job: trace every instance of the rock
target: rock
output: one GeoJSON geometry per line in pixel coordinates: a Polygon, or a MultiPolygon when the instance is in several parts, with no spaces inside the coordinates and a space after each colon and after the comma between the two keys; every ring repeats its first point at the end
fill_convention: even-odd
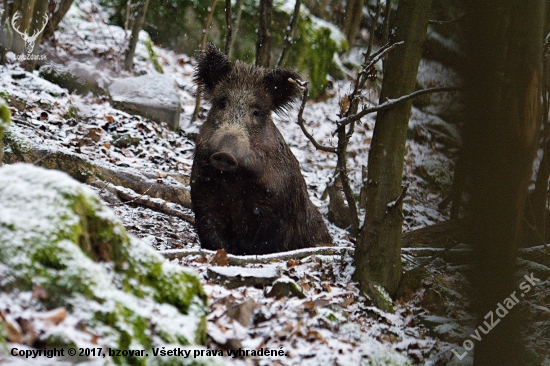
{"type": "Polygon", "coordinates": [[[39,74],[41,77],[62,87],[67,89],[71,92],[76,91],[78,94],[85,95],[91,92],[95,95],[103,95],[107,94],[107,88],[112,83],[112,79],[108,75],[91,65],[75,61],[70,61],[65,65],[48,65],[41,67],[39,74]]]}
{"type": "Polygon", "coordinates": [[[129,134],[125,134],[119,135],[117,134],[113,136],[113,145],[120,148],[126,148],[130,146],[138,146],[141,139],[138,137],[133,137],[129,134]]]}
{"type": "MultiPolygon", "coordinates": [[[[10,316],[16,319],[29,312],[38,311],[58,326],[47,327],[44,319],[32,324],[41,336],[36,343],[43,347],[67,347],[77,345],[93,336],[97,347],[150,350],[154,347],[173,349],[184,345],[193,347],[206,342],[206,297],[196,273],[186,268],[166,262],[156,251],[144,242],[128,234],[113,212],[105,206],[92,190],[74,180],[64,173],[24,164],[13,164],[0,167],[0,259],[3,299],[10,299],[10,316]],[[39,296],[31,297],[20,294],[37,292],[37,287],[41,287],[39,296]]],[[[146,356],[120,356],[115,363],[142,365],[151,362],[146,356]]],[[[198,364],[203,365],[216,360],[197,360],[198,364]]]]}
{"type": "Polygon", "coordinates": [[[236,266],[213,266],[208,269],[207,272],[208,277],[217,281],[229,288],[234,288],[244,286],[263,287],[271,284],[281,276],[279,266],[274,265],[261,268],[247,268],[236,266]]]}
{"type": "Polygon", "coordinates": [[[295,281],[287,277],[278,279],[274,282],[272,287],[270,291],[266,295],[266,297],[274,297],[278,298],[285,297],[297,297],[301,299],[306,297],[301,288],[297,285],[295,281]]]}
{"type": "Polygon", "coordinates": [[[6,105],[4,100],[0,98],[0,166],[2,165],[4,146],[3,140],[4,138],[4,132],[8,129],[10,121],[11,115],[9,110],[6,105]]]}
{"type": "Polygon", "coordinates": [[[175,131],[179,131],[179,123],[181,107],[181,103],[179,97],[175,88],[173,79],[169,75],[153,73],[135,77],[117,79],[108,87],[113,106],[129,113],[133,113],[138,114],[157,122],[166,122],[171,129],[175,131]]]}

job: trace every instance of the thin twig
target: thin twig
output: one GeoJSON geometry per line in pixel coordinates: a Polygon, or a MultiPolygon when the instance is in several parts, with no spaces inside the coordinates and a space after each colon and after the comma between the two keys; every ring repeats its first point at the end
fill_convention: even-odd
{"type": "Polygon", "coordinates": [[[318,143],[313,136],[309,133],[305,127],[303,118],[303,114],[307,101],[309,98],[309,92],[307,86],[307,81],[299,82],[290,78],[288,80],[298,86],[302,90],[303,94],[302,100],[300,108],[298,115],[297,123],[300,127],[305,136],[309,139],[317,150],[319,150],[333,153],[337,153],[337,149],[333,147],[324,146],[318,143]]]}

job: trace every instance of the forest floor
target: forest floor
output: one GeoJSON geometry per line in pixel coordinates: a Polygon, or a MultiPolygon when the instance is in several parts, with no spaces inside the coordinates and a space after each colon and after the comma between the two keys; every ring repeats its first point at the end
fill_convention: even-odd
{"type": "MultiPolygon", "coordinates": [[[[468,266],[438,259],[427,265],[423,285],[416,291],[403,293],[395,304],[395,314],[384,312],[373,306],[352,281],[353,258],[345,252],[336,256],[313,255],[302,259],[247,264],[246,267],[277,271],[297,284],[303,297],[269,297],[271,286],[244,286],[229,288],[217,282],[207,271],[213,267],[226,264],[223,259],[202,253],[182,257],[173,261],[195,269],[204,279],[203,283],[211,308],[208,318],[208,348],[283,349],[286,356],[231,359],[226,361],[246,365],[344,365],[406,363],[429,365],[466,365],[472,363],[472,354],[459,358],[464,352],[463,343],[473,331],[468,299],[470,289],[466,277],[468,266]]],[[[193,57],[154,47],[165,74],[173,77],[182,103],[181,132],[177,133],[137,115],[132,115],[114,108],[107,97],[73,94],[15,65],[0,66],[0,92],[9,98],[13,117],[12,134],[25,137],[34,145],[75,154],[87,160],[125,169],[140,175],[176,180],[188,184],[194,149],[193,139],[206,115],[208,104],[204,102],[199,121],[189,123],[195,104],[195,86],[192,81],[195,62],[193,57]],[[117,134],[128,134],[139,139],[137,146],[115,147],[114,141],[117,134]]],[[[405,231],[416,230],[448,219],[448,211],[436,207],[451,186],[453,162],[460,144],[456,126],[452,120],[458,108],[451,95],[433,95],[412,110],[404,173],[404,182],[410,184],[404,204],[405,231]]],[[[121,70],[124,46],[128,39],[121,28],[107,25],[107,13],[94,1],[78,1],[63,22],[61,30],[56,32],[57,46],[46,45],[45,52],[50,59],[79,61],[112,77],[132,76],[121,70]]],[[[123,204],[106,190],[94,188],[112,208],[130,233],[144,240],[161,252],[185,249],[198,251],[200,246],[195,229],[189,221],[134,204],[123,204]]],[[[296,125],[297,107],[282,116],[274,116],[274,120],[299,162],[312,200],[327,218],[328,201],[320,198],[334,173],[336,157],[316,150],[296,125]]],[[[334,133],[340,98],[350,91],[350,80],[334,82],[322,101],[308,103],[304,115],[307,127],[318,141],[326,145],[335,145],[334,133]]],[[[529,296],[528,308],[537,306],[540,317],[529,324],[533,352],[548,365],[549,321],[547,304],[550,299],[548,279],[540,291],[529,296]]],[[[366,165],[374,121],[373,115],[364,118],[358,126],[350,144],[348,162],[353,189],[358,197],[362,181],[362,166],[366,165]]],[[[426,87],[453,85],[458,76],[436,62],[423,60],[418,79],[426,87]]],[[[144,45],[139,43],[133,73],[141,74],[154,72],[144,45]]],[[[336,247],[353,248],[353,242],[346,231],[326,221],[336,247]]],[[[365,103],[378,101],[379,82],[374,82],[364,96],[365,103]]],[[[403,255],[405,270],[413,269],[423,258],[403,255]]],[[[356,49],[349,57],[358,61],[361,49],[356,49]]],[[[180,208],[192,216],[191,211],[180,208]]]]}

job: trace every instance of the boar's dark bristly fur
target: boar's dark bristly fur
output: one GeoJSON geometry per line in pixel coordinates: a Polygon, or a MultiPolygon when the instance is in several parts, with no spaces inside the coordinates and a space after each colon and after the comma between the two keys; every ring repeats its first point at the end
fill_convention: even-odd
{"type": "Polygon", "coordinates": [[[201,85],[212,106],[198,136],[191,177],[191,197],[201,247],[214,250],[223,249],[232,254],[265,254],[303,248],[331,242],[331,238],[318,210],[309,199],[305,182],[301,174],[299,164],[271,118],[271,113],[285,110],[298,95],[299,89],[287,79],[299,79],[295,72],[285,69],[268,70],[241,63],[231,63],[227,57],[211,45],[200,57],[195,75],[196,82],[201,85]]]}

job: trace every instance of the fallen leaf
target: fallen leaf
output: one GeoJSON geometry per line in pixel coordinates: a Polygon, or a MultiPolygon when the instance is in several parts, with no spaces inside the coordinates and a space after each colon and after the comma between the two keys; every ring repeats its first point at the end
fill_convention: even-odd
{"type": "Polygon", "coordinates": [[[48,325],[53,326],[55,326],[62,322],[67,316],[67,311],[64,307],[60,307],[44,313],[37,315],[36,318],[41,320],[48,325]]]}
{"type": "Polygon", "coordinates": [[[18,323],[14,321],[10,318],[5,316],[0,311],[0,317],[3,321],[6,335],[8,341],[15,343],[23,344],[23,336],[21,328],[18,323]]]}
{"type": "Polygon", "coordinates": [[[327,344],[327,342],[325,338],[317,331],[313,330],[311,330],[307,332],[306,339],[310,342],[317,340],[321,341],[321,343],[326,344],[327,344]]]}
{"type": "Polygon", "coordinates": [[[346,93],[340,100],[339,103],[340,111],[340,115],[343,116],[347,113],[350,107],[351,101],[350,103],[349,97],[346,93]]]}
{"type": "Polygon", "coordinates": [[[354,303],[354,298],[352,297],[349,297],[345,298],[342,305],[345,307],[346,307],[354,303]]]}
{"type": "Polygon", "coordinates": [[[134,156],[134,154],[128,150],[124,148],[121,148],[122,153],[127,157],[129,158],[134,156]]]}
{"type": "Polygon", "coordinates": [[[329,284],[327,283],[323,283],[322,286],[325,290],[325,291],[330,292],[331,292],[331,288],[329,284]]]}
{"type": "Polygon", "coordinates": [[[157,177],[160,178],[165,178],[169,175],[167,173],[163,172],[157,172],[157,177]]]}
{"type": "Polygon", "coordinates": [[[195,258],[195,262],[200,263],[207,263],[208,261],[206,257],[202,256],[198,257],[196,260],[195,258]]]}
{"type": "Polygon", "coordinates": [[[235,320],[245,327],[248,327],[250,324],[254,310],[256,306],[256,302],[252,299],[248,299],[247,301],[234,305],[227,309],[226,314],[230,318],[235,320]]]}
{"type": "Polygon", "coordinates": [[[34,299],[44,300],[48,298],[48,294],[46,290],[42,286],[38,285],[34,285],[32,290],[34,299]]]}
{"type": "Polygon", "coordinates": [[[221,266],[228,266],[229,264],[227,253],[224,249],[218,249],[210,262],[210,264],[221,266]]]}
{"type": "Polygon", "coordinates": [[[115,122],[115,118],[111,115],[106,115],[105,118],[108,122],[112,123],[115,122]]]}
{"type": "Polygon", "coordinates": [[[298,260],[293,259],[289,259],[287,262],[287,267],[291,267],[296,266],[300,264],[300,261],[298,260]]]}

